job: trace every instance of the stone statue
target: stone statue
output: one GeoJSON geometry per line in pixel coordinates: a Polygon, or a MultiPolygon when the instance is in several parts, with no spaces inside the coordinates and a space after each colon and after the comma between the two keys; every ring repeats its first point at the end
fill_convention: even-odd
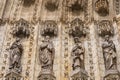
{"type": "Polygon", "coordinates": [[[53,70],[53,65],[54,61],[55,51],[53,44],[50,40],[50,37],[48,36],[46,36],[44,41],[43,42],[40,46],[39,52],[40,50],[39,57],[41,65],[41,70],[42,72],[47,71],[48,71],[52,72],[53,70]]]}
{"type": "Polygon", "coordinates": [[[116,54],[116,50],[115,45],[112,40],[111,41],[108,35],[106,35],[105,38],[105,40],[103,44],[102,45],[103,53],[105,64],[106,71],[107,70],[112,70],[110,69],[114,70],[112,69],[117,69],[117,63],[116,54]]]}
{"type": "Polygon", "coordinates": [[[72,63],[73,70],[80,68],[78,69],[84,69],[84,49],[81,43],[82,42],[80,42],[78,37],[75,37],[74,40],[75,41],[75,45],[72,50],[73,64],[72,63]]]}
{"type": "Polygon", "coordinates": [[[21,70],[21,57],[23,53],[23,47],[20,42],[20,39],[17,39],[12,45],[9,49],[10,54],[9,61],[10,59],[10,64],[9,69],[12,70],[16,70],[18,72],[22,71],[21,70]]]}

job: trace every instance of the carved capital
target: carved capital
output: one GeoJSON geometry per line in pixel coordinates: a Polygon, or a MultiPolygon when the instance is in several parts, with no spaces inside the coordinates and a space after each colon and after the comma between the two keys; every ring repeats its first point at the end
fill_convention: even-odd
{"type": "Polygon", "coordinates": [[[52,20],[46,20],[48,21],[44,21],[41,28],[41,35],[44,36],[48,36],[53,37],[57,36],[58,32],[58,26],[56,22],[52,20]]]}
{"type": "Polygon", "coordinates": [[[114,34],[114,28],[111,21],[107,20],[103,20],[99,22],[98,22],[97,26],[98,30],[98,34],[103,37],[106,35],[113,36],[114,34]]]}
{"type": "Polygon", "coordinates": [[[109,4],[108,0],[97,0],[95,3],[95,11],[101,16],[107,16],[109,13],[109,4]]]}
{"type": "Polygon", "coordinates": [[[15,22],[14,24],[13,31],[12,33],[14,37],[22,38],[26,38],[27,36],[27,39],[30,35],[30,24],[25,20],[21,18],[20,20],[15,22]]]}
{"type": "Polygon", "coordinates": [[[87,27],[85,25],[83,21],[78,18],[74,19],[70,24],[69,35],[73,37],[79,37],[86,36],[87,31],[87,27]]]}

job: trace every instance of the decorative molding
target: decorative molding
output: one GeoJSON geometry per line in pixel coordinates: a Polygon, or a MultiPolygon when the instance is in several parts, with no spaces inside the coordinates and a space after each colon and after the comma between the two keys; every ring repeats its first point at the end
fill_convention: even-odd
{"type": "Polygon", "coordinates": [[[107,16],[109,13],[109,4],[108,0],[97,0],[95,3],[95,11],[101,16],[107,16]]]}
{"type": "Polygon", "coordinates": [[[30,6],[35,3],[35,0],[23,0],[24,3],[22,4],[25,6],[30,6]]]}

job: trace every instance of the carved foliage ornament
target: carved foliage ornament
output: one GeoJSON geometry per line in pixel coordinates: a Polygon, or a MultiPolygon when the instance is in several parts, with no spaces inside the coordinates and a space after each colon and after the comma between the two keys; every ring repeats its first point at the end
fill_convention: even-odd
{"type": "Polygon", "coordinates": [[[68,6],[72,12],[76,12],[81,11],[83,10],[85,1],[83,0],[72,0],[68,2],[68,6]]]}
{"type": "Polygon", "coordinates": [[[54,10],[58,9],[59,4],[59,0],[46,0],[45,4],[45,8],[50,11],[56,11],[54,10]]]}
{"type": "Polygon", "coordinates": [[[109,4],[108,0],[97,0],[95,4],[95,9],[97,13],[101,16],[107,16],[109,13],[109,4]]]}
{"type": "Polygon", "coordinates": [[[48,20],[44,22],[43,23],[41,30],[41,35],[44,36],[48,36],[52,37],[57,36],[58,32],[58,27],[56,22],[51,20],[48,20]]]}
{"type": "Polygon", "coordinates": [[[27,39],[30,35],[30,27],[29,29],[30,26],[28,22],[21,18],[20,20],[16,22],[13,28],[13,32],[12,33],[14,37],[22,38],[26,38],[27,36],[27,39]]]}
{"type": "Polygon", "coordinates": [[[100,21],[102,22],[98,22],[98,33],[99,35],[104,37],[106,35],[113,36],[114,34],[114,29],[111,21],[105,20],[100,21]]]}
{"type": "Polygon", "coordinates": [[[77,18],[73,20],[70,25],[69,35],[73,37],[79,37],[86,36],[87,31],[87,27],[85,25],[83,21],[78,18],[77,18]]]}

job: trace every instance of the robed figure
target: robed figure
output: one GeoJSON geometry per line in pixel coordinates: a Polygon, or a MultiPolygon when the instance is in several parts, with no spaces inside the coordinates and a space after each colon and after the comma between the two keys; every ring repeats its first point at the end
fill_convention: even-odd
{"type": "Polygon", "coordinates": [[[50,37],[48,36],[46,36],[44,40],[43,41],[43,42],[40,46],[39,53],[39,57],[41,65],[41,71],[44,72],[48,71],[52,72],[53,71],[53,67],[55,52],[54,46],[52,42],[51,40],[50,42],[50,37]]]}
{"type": "Polygon", "coordinates": [[[75,45],[72,50],[72,54],[73,62],[72,64],[73,70],[78,69],[85,69],[84,64],[84,49],[81,42],[80,43],[79,38],[76,37],[74,40],[75,41],[75,45]]]}
{"type": "Polygon", "coordinates": [[[23,53],[23,47],[20,42],[20,39],[17,39],[11,46],[9,49],[10,57],[9,58],[10,64],[9,68],[10,70],[14,70],[18,72],[21,72],[21,57],[23,53]]]}
{"type": "Polygon", "coordinates": [[[112,70],[110,69],[114,70],[112,69],[117,69],[117,64],[116,51],[115,45],[112,40],[111,41],[108,35],[106,37],[105,35],[105,40],[103,44],[102,45],[103,53],[105,65],[106,70],[112,70]]]}

